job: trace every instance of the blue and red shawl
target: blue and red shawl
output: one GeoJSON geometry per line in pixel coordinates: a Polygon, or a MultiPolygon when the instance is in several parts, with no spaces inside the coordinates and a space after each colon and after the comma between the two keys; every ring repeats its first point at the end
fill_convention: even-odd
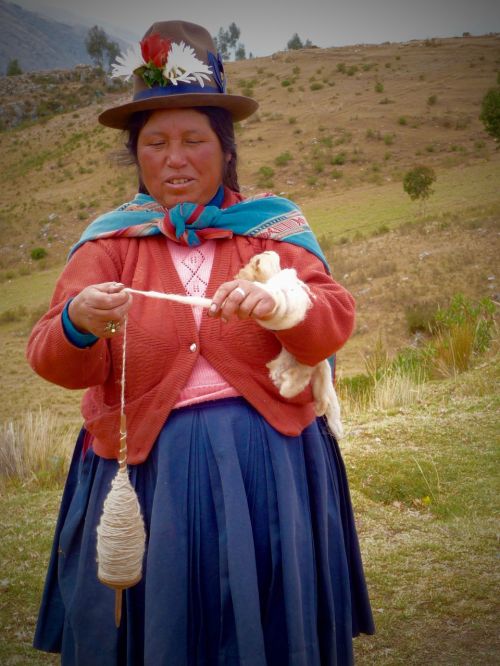
{"type": "Polygon", "coordinates": [[[108,213],[99,217],[88,226],[77,243],[71,249],[70,256],[84,243],[91,240],[116,237],[137,237],[155,235],[161,233],[172,240],[186,245],[195,246],[209,239],[229,238],[235,234],[287,242],[300,246],[316,255],[323,263],[329,274],[330,268],[317,240],[299,207],[288,199],[270,194],[262,194],[244,200],[224,208],[213,205],[200,205],[189,203],[181,203],[170,209],[164,208],[150,196],[145,194],[137,194],[133,200],[108,213]]]}

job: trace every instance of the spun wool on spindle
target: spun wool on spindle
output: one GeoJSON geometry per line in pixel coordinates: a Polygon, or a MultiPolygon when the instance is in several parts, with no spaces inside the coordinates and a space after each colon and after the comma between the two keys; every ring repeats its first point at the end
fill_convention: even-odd
{"type": "Polygon", "coordinates": [[[115,589],[125,589],[134,585],[139,582],[142,576],[142,564],[145,547],[145,529],[140,507],[135,491],[130,482],[127,469],[124,467],[119,469],[112,483],[111,489],[104,503],[103,511],[97,531],[97,545],[98,577],[101,582],[115,589]]]}
{"type": "Polygon", "coordinates": [[[122,591],[137,584],[142,579],[142,562],[144,557],[146,536],[144,523],[139,502],[135,491],[130,482],[127,467],[127,435],[125,407],[126,347],[128,318],[125,317],[122,347],[121,402],[119,466],[103,506],[103,511],[97,530],[97,546],[98,580],[115,590],[115,622],[117,629],[121,623],[122,591]]]}

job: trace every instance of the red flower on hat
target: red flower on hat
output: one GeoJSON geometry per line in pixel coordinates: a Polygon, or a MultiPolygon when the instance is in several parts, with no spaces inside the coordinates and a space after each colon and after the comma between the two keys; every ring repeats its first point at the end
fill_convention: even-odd
{"type": "Polygon", "coordinates": [[[153,33],[140,42],[141,50],[143,58],[146,63],[151,63],[158,68],[162,68],[167,61],[172,42],[169,40],[162,37],[157,33],[153,33]]]}

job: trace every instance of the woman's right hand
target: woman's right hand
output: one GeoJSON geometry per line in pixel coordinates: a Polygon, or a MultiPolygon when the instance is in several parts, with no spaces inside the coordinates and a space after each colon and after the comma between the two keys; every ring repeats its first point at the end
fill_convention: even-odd
{"type": "Polygon", "coordinates": [[[113,282],[107,282],[86,287],[78,295],[74,297],[69,306],[68,313],[71,321],[76,328],[84,333],[90,333],[100,338],[111,338],[123,322],[132,302],[132,296],[124,290],[124,284],[113,282]]]}

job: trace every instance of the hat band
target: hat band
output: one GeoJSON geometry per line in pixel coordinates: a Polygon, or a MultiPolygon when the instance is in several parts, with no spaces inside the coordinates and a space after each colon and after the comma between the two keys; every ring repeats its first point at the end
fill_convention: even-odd
{"type": "Polygon", "coordinates": [[[171,96],[180,94],[199,93],[221,94],[219,89],[212,86],[202,86],[194,84],[188,84],[178,83],[177,85],[165,86],[161,86],[137,92],[134,96],[134,101],[135,101],[162,96],[171,96]]]}

